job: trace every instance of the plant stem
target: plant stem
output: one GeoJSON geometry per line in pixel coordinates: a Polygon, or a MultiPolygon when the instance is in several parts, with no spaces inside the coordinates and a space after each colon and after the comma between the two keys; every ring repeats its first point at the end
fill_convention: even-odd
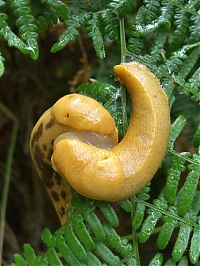
{"type": "Polygon", "coordinates": [[[122,63],[126,61],[126,42],[125,33],[124,18],[120,18],[120,22],[119,20],[120,26],[120,37],[121,53],[121,61],[122,63]]]}
{"type": "Polygon", "coordinates": [[[150,208],[165,215],[174,219],[175,220],[177,220],[183,223],[185,223],[199,230],[200,230],[200,225],[195,223],[188,219],[183,217],[181,217],[177,215],[166,210],[164,210],[158,207],[147,202],[136,197],[134,197],[134,200],[137,202],[143,203],[146,207],[150,208]]]}
{"type": "Polygon", "coordinates": [[[198,163],[193,160],[182,155],[174,150],[167,149],[169,150],[166,151],[178,157],[183,159],[188,162],[189,162],[194,165],[200,165],[198,163]]]}
{"type": "Polygon", "coordinates": [[[5,225],[6,213],[7,205],[8,193],[9,189],[11,172],[13,159],[13,155],[15,146],[18,128],[18,124],[16,120],[15,120],[12,132],[11,139],[7,156],[6,164],[5,168],[4,183],[3,189],[2,198],[1,200],[2,204],[0,212],[0,266],[2,263],[3,246],[4,236],[5,225]]]}
{"type": "MultiPolygon", "coordinates": [[[[134,255],[136,263],[136,266],[140,266],[141,265],[140,262],[139,248],[138,247],[137,235],[132,225],[132,236],[134,251],[134,255]]],[[[132,207],[131,214],[131,222],[133,219],[133,215],[134,209],[133,209],[135,205],[134,198],[131,198],[132,207]]]]}
{"type": "MultiPolygon", "coordinates": [[[[121,54],[121,61],[123,64],[126,60],[126,54],[127,56],[126,49],[126,44],[125,33],[124,18],[120,18],[120,36],[121,54]]],[[[120,92],[122,105],[122,110],[123,128],[123,134],[124,136],[128,128],[127,114],[126,109],[126,93],[125,89],[121,86],[120,88],[120,92]]]]}
{"type": "Polygon", "coordinates": [[[5,115],[15,123],[17,123],[17,119],[11,111],[1,102],[0,103],[0,109],[4,114],[5,112],[5,115]]]}

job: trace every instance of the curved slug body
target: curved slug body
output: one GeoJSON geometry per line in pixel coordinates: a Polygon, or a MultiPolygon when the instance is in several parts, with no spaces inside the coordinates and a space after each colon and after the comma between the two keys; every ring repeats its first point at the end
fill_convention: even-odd
{"type": "Polygon", "coordinates": [[[118,136],[114,121],[110,115],[101,105],[91,98],[81,95],[75,94],[67,95],[62,98],[50,109],[41,117],[33,130],[31,137],[31,154],[38,173],[41,177],[50,195],[62,223],[64,223],[65,219],[62,213],[66,211],[70,202],[71,194],[70,186],[84,196],[94,199],[112,201],[120,200],[136,193],[150,181],[160,166],[165,154],[169,137],[170,129],[170,120],[168,103],[166,95],[162,89],[158,80],[145,66],[135,62],[125,64],[117,65],[114,69],[116,76],[122,84],[126,86],[132,101],[132,113],[128,130],[122,141],[118,143],[118,136]],[[53,165],[55,170],[60,174],[60,176],[52,170],[51,165],[53,165]],[[59,186],[57,181],[59,176],[59,186]],[[66,197],[62,197],[65,193],[66,197]]]}
{"type": "MultiPolygon", "coordinates": [[[[113,118],[111,116],[100,104],[93,99],[82,95],[75,94],[71,94],[63,97],[51,108],[44,112],[34,127],[31,134],[30,141],[30,152],[36,170],[47,190],[62,224],[66,223],[66,217],[65,212],[69,207],[72,193],[72,189],[67,180],[62,174],[58,174],[55,170],[59,169],[51,160],[54,147],[59,142],[64,139],[77,139],[89,145],[93,145],[97,147],[109,149],[116,145],[118,142],[118,135],[113,118]],[[94,127],[96,132],[88,131],[92,127],[94,127]],[[79,104],[82,103],[82,111],[80,112],[79,104]],[[80,123],[83,119],[85,122],[80,123]],[[93,120],[92,114],[95,118],[93,120]]],[[[71,158],[65,162],[65,166],[72,164],[71,158]]],[[[62,162],[62,156],[59,155],[60,162],[62,162]]],[[[76,165],[78,169],[81,167],[76,165]]]]}
{"type": "Polygon", "coordinates": [[[111,150],[120,158],[126,177],[119,198],[125,198],[140,191],[152,178],[160,166],[166,152],[170,131],[170,114],[167,97],[158,80],[145,66],[137,63],[129,63],[121,65],[115,66],[114,70],[118,79],[125,85],[131,98],[132,104],[132,112],[128,131],[120,143],[111,150]]]}

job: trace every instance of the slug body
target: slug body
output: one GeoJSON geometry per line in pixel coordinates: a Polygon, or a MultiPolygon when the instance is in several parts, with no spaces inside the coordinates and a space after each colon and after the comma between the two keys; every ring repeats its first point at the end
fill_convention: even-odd
{"type": "MultiPolygon", "coordinates": [[[[60,220],[63,225],[66,221],[65,211],[69,208],[72,193],[72,189],[66,178],[56,172],[57,168],[51,159],[54,147],[58,143],[64,139],[73,139],[74,141],[78,140],[90,145],[94,145],[103,149],[110,149],[118,143],[118,135],[114,120],[108,112],[97,102],[93,99],[82,95],[75,94],[71,94],[61,98],[53,107],[44,112],[33,128],[30,139],[30,151],[34,166],[44,185],[53,203],[60,220]],[[92,127],[94,130],[90,131],[92,127]]],[[[65,162],[66,166],[73,163],[70,158],[67,163],[65,162]]],[[[62,161],[62,156],[59,155],[60,161],[62,161]]],[[[76,167],[81,168],[76,163],[76,167]]]]}
{"type": "Polygon", "coordinates": [[[69,205],[71,196],[71,187],[83,195],[87,197],[99,200],[115,201],[125,198],[138,192],[150,181],[160,166],[166,151],[169,137],[170,127],[170,120],[168,103],[167,98],[157,78],[144,66],[135,62],[118,65],[113,68],[117,78],[126,87],[130,95],[132,102],[132,113],[127,133],[119,144],[114,121],[100,104],[88,97],[75,94],[73,95],[74,101],[70,101],[70,95],[63,97],[50,109],[41,117],[33,130],[30,143],[32,159],[38,172],[47,188],[62,223],[66,222],[61,214],[65,212],[69,205]],[[86,138],[89,133],[95,135],[102,141],[95,140],[91,142],[91,137],[86,138]],[[51,167],[51,162],[54,168],[60,175],[54,172],[51,167]],[[74,132],[69,134],[65,135],[65,132],[74,132]],[[55,191],[58,195],[55,198],[55,191]],[[73,137],[77,135],[82,137],[73,137]],[[44,150],[47,147],[48,152],[44,150]],[[66,195],[65,199],[62,195],[66,195]],[[51,124],[51,127],[46,126],[51,124]]]}

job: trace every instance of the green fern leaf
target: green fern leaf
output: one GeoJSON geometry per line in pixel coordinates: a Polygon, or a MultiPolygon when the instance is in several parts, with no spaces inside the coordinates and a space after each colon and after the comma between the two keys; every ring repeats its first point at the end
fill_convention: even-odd
{"type": "MultiPolygon", "coordinates": [[[[192,264],[197,264],[198,260],[199,262],[200,252],[200,244],[199,246],[200,240],[200,229],[196,229],[195,227],[194,232],[191,240],[190,255],[190,260],[192,264]]],[[[200,217],[199,217],[197,222],[198,222],[199,226],[200,224],[200,217]]]]}
{"type": "Polygon", "coordinates": [[[195,196],[199,180],[200,164],[200,158],[197,154],[196,157],[194,154],[194,160],[195,164],[193,164],[188,167],[190,171],[183,186],[181,190],[181,194],[178,200],[177,206],[178,208],[179,215],[183,216],[184,215],[186,214],[189,209],[192,202],[195,196]]]}
{"type": "Polygon", "coordinates": [[[38,31],[39,33],[49,29],[51,27],[55,24],[57,23],[58,17],[54,14],[56,13],[50,12],[44,12],[43,15],[39,16],[36,21],[37,27],[38,27],[38,31]]]}
{"type": "Polygon", "coordinates": [[[42,0],[40,1],[44,4],[47,4],[49,7],[53,9],[54,13],[56,13],[57,16],[62,20],[64,20],[68,18],[68,12],[69,14],[68,8],[66,4],[59,0],[42,0]]]}
{"type": "MultiPolygon", "coordinates": [[[[158,211],[151,209],[149,209],[148,212],[148,216],[144,221],[142,225],[140,233],[138,235],[138,239],[140,243],[143,243],[147,241],[152,233],[156,225],[156,224],[161,217],[162,217],[162,213],[161,213],[158,211]]],[[[158,206],[164,210],[167,208],[167,204],[163,196],[160,197],[162,198],[154,200],[154,203],[152,203],[156,206],[158,206]]]]}
{"type": "Polygon", "coordinates": [[[50,264],[50,265],[54,265],[63,266],[63,265],[56,252],[54,248],[49,248],[47,252],[46,253],[46,257],[48,260],[50,264]]]}
{"type": "Polygon", "coordinates": [[[101,59],[103,59],[105,57],[105,53],[104,44],[102,33],[100,27],[100,19],[98,14],[94,13],[92,16],[92,17],[88,22],[88,34],[89,36],[92,40],[97,56],[101,59]]]}
{"type": "Polygon", "coordinates": [[[105,33],[111,38],[109,39],[114,39],[118,41],[119,41],[119,22],[117,18],[116,14],[115,14],[109,10],[103,10],[105,11],[101,12],[101,17],[103,21],[104,25],[105,33]]]}
{"type": "Polygon", "coordinates": [[[12,31],[10,27],[8,25],[6,21],[7,19],[7,15],[3,13],[1,13],[0,16],[0,37],[5,40],[7,41],[9,46],[13,46],[20,50],[21,52],[25,54],[29,54],[29,50],[24,42],[19,39],[12,31]]]}
{"type": "Polygon", "coordinates": [[[161,253],[157,253],[151,260],[149,264],[149,266],[162,266],[163,259],[163,255],[161,253]]]}
{"type": "Polygon", "coordinates": [[[200,46],[196,48],[192,51],[192,53],[186,58],[187,59],[183,61],[183,65],[180,68],[178,72],[178,79],[182,80],[186,79],[186,78],[188,75],[192,70],[199,58],[200,50],[200,46]]]}
{"type": "Polygon", "coordinates": [[[108,6],[110,8],[115,10],[113,11],[120,15],[122,15],[128,12],[134,8],[136,4],[136,0],[114,0],[110,1],[110,2],[108,6]]]}
{"type": "Polygon", "coordinates": [[[192,24],[189,29],[190,31],[189,42],[194,43],[194,42],[198,42],[200,39],[200,13],[199,10],[197,15],[193,15],[191,18],[192,24]]]}
{"type": "Polygon", "coordinates": [[[178,189],[179,181],[181,176],[181,172],[182,172],[187,168],[184,166],[185,158],[183,157],[172,156],[171,161],[172,159],[172,164],[170,169],[168,171],[167,182],[165,188],[165,197],[169,204],[172,205],[175,203],[178,189]]]}
{"type": "Polygon", "coordinates": [[[164,266],[176,266],[176,264],[173,259],[168,259],[166,263],[165,262],[164,266]]]}
{"type": "Polygon", "coordinates": [[[193,138],[193,146],[197,148],[200,146],[200,124],[199,124],[195,134],[193,138]]]}
{"type": "Polygon", "coordinates": [[[174,145],[175,141],[180,134],[184,127],[185,126],[186,120],[184,116],[180,115],[174,122],[171,126],[170,141],[169,139],[168,149],[171,150],[172,150],[174,145]]]}
{"type": "Polygon", "coordinates": [[[18,19],[17,18],[16,24],[19,28],[20,35],[24,41],[25,41],[30,52],[31,57],[35,60],[38,58],[39,54],[39,50],[37,41],[38,35],[38,29],[31,11],[31,8],[29,0],[19,0],[21,1],[15,0],[9,0],[9,5],[14,14],[18,19]]]}
{"type": "MultiPolygon", "coordinates": [[[[177,8],[175,14],[175,19],[174,23],[176,28],[173,34],[171,42],[170,49],[172,51],[176,50],[181,47],[184,43],[184,40],[188,37],[189,25],[189,21],[190,19],[187,12],[185,10],[177,8]]],[[[184,4],[185,1],[180,1],[181,4],[184,4]]]]}
{"type": "MultiPolygon", "coordinates": [[[[157,239],[157,243],[156,243],[159,249],[165,249],[169,242],[172,236],[174,230],[178,225],[178,223],[175,218],[170,217],[166,216],[162,219],[164,220],[164,224],[162,226],[157,239]]],[[[167,210],[173,215],[173,214],[175,215],[177,214],[176,209],[177,208],[172,207],[167,210]]]]}
{"type": "MultiPolygon", "coordinates": [[[[128,39],[127,47],[128,51],[133,54],[140,54],[144,47],[144,40],[142,39],[131,37],[128,39]]],[[[131,36],[131,30],[129,34],[131,36]]]]}
{"type": "Polygon", "coordinates": [[[131,30],[131,35],[134,36],[145,36],[161,27],[161,25],[163,29],[165,29],[169,30],[171,26],[171,22],[170,22],[173,16],[174,10],[174,6],[172,2],[168,1],[164,1],[162,2],[162,6],[160,6],[160,1],[154,1],[150,0],[152,1],[146,1],[146,6],[142,6],[139,10],[136,16],[135,23],[133,26],[131,30]],[[161,12],[160,16],[157,18],[159,11],[161,12]]]}
{"type": "Polygon", "coordinates": [[[66,20],[65,23],[67,27],[67,28],[60,36],[58,42],[57,42],[52,46],[51,51],[51,52],[55,53],[62,49],[68,44],[74,42],[79,36],[79,31],[78,31],[81,26],[85,21],[87,17],[87,14],[85,13],[80,13],[78,16],[76,15],[71,16],[70,19],[66,20]]]}

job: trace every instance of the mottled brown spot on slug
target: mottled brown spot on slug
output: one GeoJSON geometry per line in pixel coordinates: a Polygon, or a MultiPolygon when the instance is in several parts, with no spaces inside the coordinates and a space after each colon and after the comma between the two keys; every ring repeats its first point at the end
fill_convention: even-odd
{"type": "Polygon", "coordinates": [[[55,201],[59,201],[59,196],[57,192],[56,191],[52,191],[51,194],[52,196],[55,201]]]}
{"type": "Polygon", "coordinates": [[[52,177],[53,171],[51,167],[47,165],[45,165],[44,169],[43,169],[41,174],[42,180],[43,181],[45,186],[48,188],[52,188],[54,185],[53,179],[52,177]]]}
{"type": "Polygon", "coordinates": [[[42,169],[43,169],[45,164],[43,160],[44,158],[44,154],[39,145],[36,145],[34,151],[34,155],[35,161],[36,161],[39,168],[42,169]]]}
{"type": "Polygon", "coordinates": [[[60,175],[56,174],[55,177],[56,180],[58,185],[61,185],[62,181],[62,179],[60,175]]]}
{"type": "Polygon", "coordinates": [[[67,199],[66,198],[67,195],[65,191],[61,191],[61,196],[63,199],[67,199]]]}
{"type": "Polygon", "coordinates": [[[45,173],[42,177],[42,179],[44,183],[47,188],[52,188],[54,185],[54,183],[51,177],[46,175],[45,173]]]}
{"type": "Polygon", "coordinates": [[[43,144],[43,150],[46,151],[47,149],[47,145],[45,144],[43,144]]]}
{"type": "Polygon", "coordinates": [[[45,129],[49,129],[50,128],[55,124],[55,119],[53,118],[51,118],[49,122],[46,124],[45,129]]]}
{"type": "Polygon", "coordinates": [[[60,214],[62,217],[65,213],[65,208],[62,206],[61,206],[60,210],[60,214]]]}
{"type": "Polygon", "coordinates": [[[50,162],[51,158],[51,157],[53,153],[53,148],[51,146],[51,149],[50,147],[47,155],[47,158],[50,162]]]}
{"type": "Polygon", "coordinates": [[[42,122],[34,134],[32,138],[31,145],[33,147],[35,142],[37,142],[42,135],[43,133],[43,122],[42,122]]]}

